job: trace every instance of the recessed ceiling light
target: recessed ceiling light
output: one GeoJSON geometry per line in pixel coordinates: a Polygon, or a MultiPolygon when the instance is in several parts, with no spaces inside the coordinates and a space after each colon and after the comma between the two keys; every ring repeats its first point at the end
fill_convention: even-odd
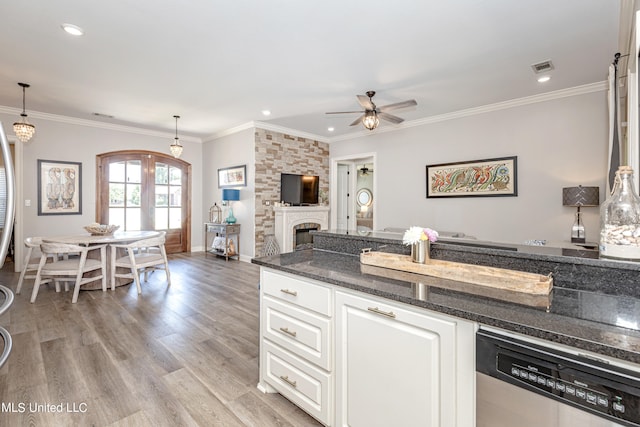
{"type": "Polygon", "coordinates": [[[262,114],[265,116],[269,116],[271,113],[271,111],[269,110],[262,110],[262,114]]]}
{"type": "Polygon", "coordinates": [[[537,79],[537,81],[541,83],[548,82],[551,78],[551,76],[545,75],[547,76],[542,76],[537,79]]]}
{"type": "Polygon", "coordinates": [[[81,28],[77,26],[72,24],[65,23],[61,25],[62,29],[69,34],[76,36],[80,36],[84,34],[84,30],[81,28]]]}
{"type": "Polygon", "coordinates": [[[329,132],[333,132],[335,130],[334,127],[329,127],[328,130],[329,132]]]}

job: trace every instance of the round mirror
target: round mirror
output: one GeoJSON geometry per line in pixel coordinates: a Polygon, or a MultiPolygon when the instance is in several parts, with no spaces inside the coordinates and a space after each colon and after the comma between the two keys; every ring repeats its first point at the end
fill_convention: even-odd
{"type": "Polygon", "coordinates": [[[370,206],[372,202],[372,194],[370,190],[369,189],[365,189],[363,188],[358,191],[356,196],[357,202],[359,206],[370,206]]]}

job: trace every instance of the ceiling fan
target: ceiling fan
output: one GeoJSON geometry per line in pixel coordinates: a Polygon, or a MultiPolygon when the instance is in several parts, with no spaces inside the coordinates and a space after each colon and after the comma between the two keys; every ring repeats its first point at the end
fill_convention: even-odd
{"type": "Polygon", "coordinates": [[[357,95],[358,101],[365,111],[326,112],[326,114],[338,114],[359,113],[363,113],[360,117],[350,124],[351,127],[361,122],[367,129],[372,130],[376,128],[379,124],[379,118],[395,124],[398,124],[404,121],[404,119],[388,113],[388,111],[409,107],[417,105],[416,100],[409,100],[379,107],[376,106],[372,99],[376,92],[374,91],[367,91],[366,96],[362,95],[357,95]]]}

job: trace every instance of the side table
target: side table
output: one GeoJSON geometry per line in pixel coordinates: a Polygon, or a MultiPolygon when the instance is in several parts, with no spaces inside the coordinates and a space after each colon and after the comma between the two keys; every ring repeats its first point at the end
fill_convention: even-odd
{"type": "Polygon", "coordinates": [[[224,256],[227,261],[231,257],[236,257],[239,261],[240,247],[239,239],[240,231],[240,224],[215,223],[205,222],[204,227],[205,254],[210,253],[220,256],[224,256]]]}

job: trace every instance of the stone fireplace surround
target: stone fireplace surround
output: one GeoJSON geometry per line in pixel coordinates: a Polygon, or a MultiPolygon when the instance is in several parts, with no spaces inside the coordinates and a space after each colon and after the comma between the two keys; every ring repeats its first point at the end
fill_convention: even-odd
{"type": "Polygon", "coordinates": [[[274,207],[275,219],[275,237],[282,253],[294,251],[293,243],[295,234],[294,228],[301,224],[313,223],[318,224],[321,230],[328,230],[329,210],[329,206],[293,206],[289,207],[274,207]]]}

